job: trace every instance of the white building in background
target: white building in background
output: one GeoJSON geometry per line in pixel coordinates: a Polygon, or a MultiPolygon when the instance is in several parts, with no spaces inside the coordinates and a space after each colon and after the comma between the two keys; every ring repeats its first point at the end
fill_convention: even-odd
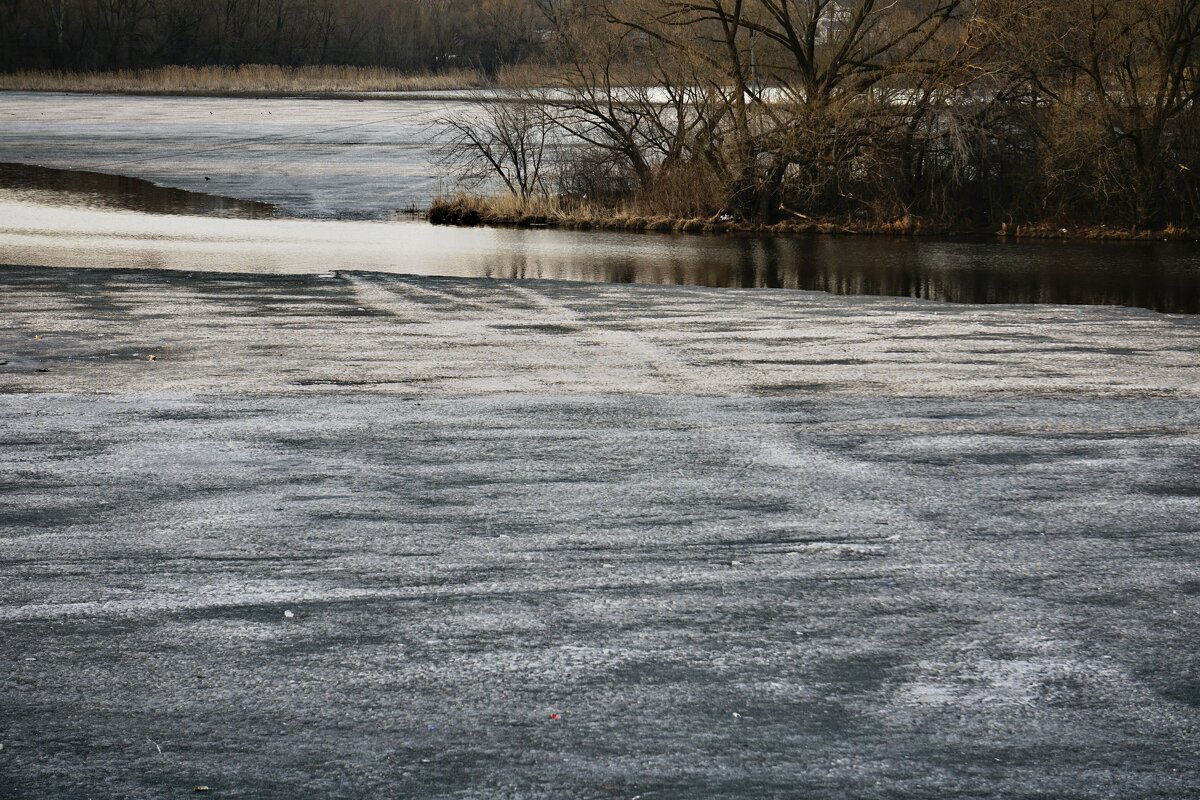
{"type": "Polygon", "coordinates": [[[836,38],[849,27],[852,19],[852,0],[832,0],[824,8],[818,22],[816,39],[819,44],[825,44],[836,38]]]}

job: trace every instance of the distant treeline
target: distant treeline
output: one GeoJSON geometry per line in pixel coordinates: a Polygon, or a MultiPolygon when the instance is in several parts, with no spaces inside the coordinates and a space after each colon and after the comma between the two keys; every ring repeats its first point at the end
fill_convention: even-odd
{"type": "Polygon", "coordinates": [[[534,0],[0,0],[0,71],[39,69],[101,71],[145,68],[171,64],[235,66],[245,64],[305,65],[324,64],[388,67],[411,72],[469,68],[492,72],[505,65],[521,62],[537,52],[544,34],[534,0]]]}

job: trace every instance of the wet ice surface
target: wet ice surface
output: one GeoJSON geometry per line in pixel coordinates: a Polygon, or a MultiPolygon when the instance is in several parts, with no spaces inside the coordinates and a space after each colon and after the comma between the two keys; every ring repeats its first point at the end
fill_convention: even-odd
{"type": "Polygon", "coordinates": [[[376,100],[202,98],[0,92],[0,160],[139,177],[174,188],[273,203],[286,215],[314,217],[386,218],[411,205],[426,207],[430,197],[451,191],[429,143],[436,119],[453,110],[471,107],[460,100],[376,100]]]}
{"type": "Polygon", "coordinates": [[[1190,797],[1200,792],[1194,745],[1199,730],[1197,534],[1200,530],[1200,318],[1098,308],[961,306],[816,294],[395,277],[198,275],[10,268],[0,273],[0,651],[0,771],[14,795],[166,795],[206,784],[221,796],[616,797],[1190,797]]]}

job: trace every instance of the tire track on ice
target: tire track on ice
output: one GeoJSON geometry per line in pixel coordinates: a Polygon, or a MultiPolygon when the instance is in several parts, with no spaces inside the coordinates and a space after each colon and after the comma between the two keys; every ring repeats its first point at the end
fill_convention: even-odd
{"type": "MultiPolygon", "coordinates": [[[[523,285],[510,287],[544,312],[543,320],[577,327],[603,345],[647,364],[654,378],[671,390],[654,393],[674,398],[661,400],[662,411],[679,420],[684,428],[702,433],[741,464],[734,478],[744,480],[758,472],[786,496],[802,495],[832,497],[804,525],[832,524],[838,534],[831,543],[811,542],[803,547],[814,552],[856,553],[860,555],[885,555],[874,543],[895,539],[874,534],[882,520],[890,527],[903,523],[907,529],[919,525],[902,506],[890,500],[868,500],[860,490],[878,486],[877,495],[888,497],[899,477],[878,467],[832,453],[821,447],[799,448],[792,440],[793,428],[777,421],[764,399],[747,393],[737,395],[735,404],[723,399],[728,393],[714,393],[710,384],[689,363],[672,351],[669,345],[653,341],[634,328],[600,328],[585,315],[565,302],[523,285]],[[726,419],[731,412],[743,424],[731,425],[726,419]],[[721,409],[726,404],[737,407],[721,409]]],[[[787,522],[769,526],[762,532],[766,537],[796,530],[787,522]]],[[[664,324],[669,326],[677,320],[668,318],[664,324]]]]}

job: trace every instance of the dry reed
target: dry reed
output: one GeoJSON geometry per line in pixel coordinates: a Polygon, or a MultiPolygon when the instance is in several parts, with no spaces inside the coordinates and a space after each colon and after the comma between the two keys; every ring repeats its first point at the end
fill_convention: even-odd
{"type": "Polygon", "coordinates": [[[144,70],[128,70],[112,72],[87,72],[29,71],[0,74],[0,90],[17,91],[53,91],[209,95],[264,94],[322,94],[390,91],[433,91],[480,87],[486,83],[478,71],[466,70],[433,74],[410,74],[379,67],[315,66],[293,68],[269,65],[245,65],[237,67],[208,66],[204,67],[167,66],[144,70]]]}
{"type": "MultiPolygon", "coordinates": [[[[672,216],[652,213],[636,204],[604,206],[572,198],[535,197],[522,200],[512,195],[490,196],[459,193],[452,196],[434,199],[427,216],[435,224],[504,226],[693,233],[743,233],[783,235],[829,234],[915,237],[960,234],[982,234],[980,230],[959,228],[943,223],[925,223],[911,215],[892,220],[870,221],[847,219],[799,219],[769,224],[735,220],[726,215],[695,217],[672,216]]],[[[1056,224],[1007,227],[995,232],[999,237],[1111,240],[1147,240],[1200,241],[1200,229],[1169,225],[1162,229],[1140,230],[1131,228],[1087,227],[1062,228],[1056,224]]]]}

